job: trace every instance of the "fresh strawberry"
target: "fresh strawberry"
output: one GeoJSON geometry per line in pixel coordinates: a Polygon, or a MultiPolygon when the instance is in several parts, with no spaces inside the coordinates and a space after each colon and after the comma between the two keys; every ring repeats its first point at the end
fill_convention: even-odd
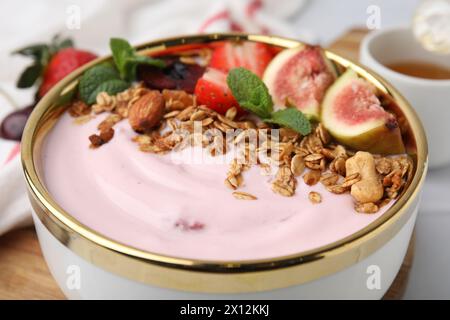
{"type": "Polygon", "coordinates": [[[198,103],[204,105],[213,110],[221,114],[225,114],[227,110],[233,107],[237,107],[240,114],[243,112],[239,107],[228,86],[226,80],[226,73],[216,69],[209,68],[197,82],[195,89],[195,93],[198,103]]]}
{"type": "Polygon", "coordinates": [[[44,71],[42,82],[39,88],[39,97],[44,96],[53,86],[67,75],[76,69],[97,57],[96,55],[87,51],[80,50],[73,48],[64,48],[59,51],[53,55],[44,71]]]}
{"type": "Polygon", "coordinates": [[[248,69],[262,78],[262,76],[267,65],[272,59],[274,55],[270,47],[262,43],[246,42],[238,43],[226,42],[214,48],[209,66],[221,70],[226,73],[232,68],[243,67],[248,69]]]}
{"type": "Polygon", "coordinates": [[[33,63],[24,70],[17,82],[17,87],[22,88],[27,88],[31,87],[36,83],[41,83],[37,95],[38,99],[42,97],[49,89],[68,74],[84,64],[96,58],[95,54],[73,48],[73,42],[69,39],[61,39],[56,35],[52,40],[50,44],[41,43],[32,45],[15,51],[14,53],[22,55],[33,59],[33,63]]]}
{"type": "Polygon", "coordinates": [[[24,70],[17,81],[17,88],[29,88],[37,83],[41,83],[38,91],[35,96],[35,100],[31,106],[11,113],[0,122],[0,138],[20,141],[23,129],[28,117],[39,99],[52,87],[60,80],[77,68],[95,58],[97,56],[89,52],[72,48],[74,43],[69,39],[61,39],[56,35],[49,44],[42,43],[36,44],[19,49],[12,53],[17,54],[33,59],[33,63],[24,70]]]}

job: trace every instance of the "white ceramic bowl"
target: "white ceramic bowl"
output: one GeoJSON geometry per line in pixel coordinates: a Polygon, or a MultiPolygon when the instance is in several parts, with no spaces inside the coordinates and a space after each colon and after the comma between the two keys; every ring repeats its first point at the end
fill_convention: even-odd
{"type": "MultiPolygon", "coordinates": [[[[331,52],[326,55],[340,68],[350,67],[396,101],[399,108],[396,113],[404,119],[408,151],[415,163],[413,177],[395,204],[377,220],[358,232],[328,245],[306,252],[266,260],[218,261],[190,260],[147,252],[116,242],[83,225],[62,209],[51,197],[42,181],[41,167],[39,163],[41,146],[46,134],[64,110],[63,105],[77,84],[78,79],[84,70],[108,58],[99,59],[65,78],[43,98],[32,114],[26,126],[22,143],[22,158],[25,178],[28,186],[30,200],[34,210],[33,215],[43,253],[53,275],[67,297],[74,299],[109,298],[184,299],[292,299],[336,298],[377,299],[382,297],[391,284],[401,265],[407,249],[417,214],[421,190],[427,167],[427,145],[422,126],[413,110],[398,92],[378,76],[351,62],[331,52]]],[[[141,51],[156,52],[183,44],[192,45],[220,40],[241,40],[258,41],[287,48],[298,46],[298,41],[269,36],[234,34],[214,34],[167,39],[146,44],[138,47],[141,51]]]]}

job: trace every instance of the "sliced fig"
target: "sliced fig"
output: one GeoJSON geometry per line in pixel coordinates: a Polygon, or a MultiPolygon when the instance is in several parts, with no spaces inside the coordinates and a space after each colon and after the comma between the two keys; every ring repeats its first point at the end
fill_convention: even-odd
{"type": "Polygon", "coordinates": [[[322,106],[322,122],[325,127],[337,141],[350,147],[356,150],[367,151],[378,154],[397,154],[405,152],[400,130],[398,123],[394,115],[388,112],[383,108],[379,99],[376,95],[377,91],[375,87],[364,79],[358,77],[355,71],[348,69],[329,89],[324,98],[322,106]]]}
{"type": "Polygon", "coordinates": [[[138,67],[137,74],[138,80],[142,80],[150,88],[161,90],[165,89],[182,90],[193,94],[197,80],[203,75],[205,68],[201,66],[193,64],[185,64],[179,61],[179,57],[166,57],[164,59],[166,63],[166,67],[162,69],[153,66],[145,65],[139,65],[138,67]]]}
{"type": "Polygon", "coordinates": [[[301,46],[281,51],[269,64],[264,73],[263,80],[267,86],[274,101],[275,109],[280,109],[287,105],[295,107],[312,118],[318,119],[320,105],[327,89],[333,82],[336,77],[336,72],[332,64],[326,57],[322,49],[318,47],[302,45],[301,46]]]}

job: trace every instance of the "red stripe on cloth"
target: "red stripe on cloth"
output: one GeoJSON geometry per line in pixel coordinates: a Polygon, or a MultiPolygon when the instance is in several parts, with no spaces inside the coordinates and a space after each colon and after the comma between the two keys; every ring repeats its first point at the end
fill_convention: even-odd
{"type": "Polygon", "coordinates": [[[15,144],[9,153],[4,164],[6,164],[13,160],[20,152],[20,143],[15,144]]]}
{"type": "Polygon", "coordinates": [[[243,27],[234,21],[231,21],[230,23],[230,27],[231,31],[238,32],[242,32],[244,31],[243,27]]]}
{"type": "Polygon", "coordinates": [[[263,2],[260,0],[254,0],[250,2],[246,9],[246,12],[247,16],[252,17],[256,12],[257,11],[261,9],[263,5],[263,2]]]}
{"type": "Polygon", "coordinates": [[[216,14],[207,19],[199,28],[199,32],[201,32],[205,31],[207,27],[208,27],[213,23],[219,20],[226,19],[230,18],[229,17],[229,13],[228,10],[224,10],[224,11],[219,12],[216,14]]]}

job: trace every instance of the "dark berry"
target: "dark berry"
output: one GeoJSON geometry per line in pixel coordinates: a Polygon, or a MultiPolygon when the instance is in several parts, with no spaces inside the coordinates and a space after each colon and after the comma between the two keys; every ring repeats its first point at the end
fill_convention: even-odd
{"type": "Polygon", "coordinates": [[[140,65],[138,68],[138,80],[142,80],[149,88],[161,90],[165,89],[178,90],[183,90],[189,93],[193,93],[198,79],[203,75],[205,68],[198,65],[185,64],[179,61],[178,58],[173,57],[165,58],[166,67],[162,69],[153,66],[145,65],[140,65]]]}
{"type": "Polygon", "coordinates": [[[20,141],[22,136],[23,130],[25,126],[26,122],[34,107],[33,105],[27,107],[13,112],[4,118],[0,126],[0,137],[5,139],[12,140],[20,141]]]}

